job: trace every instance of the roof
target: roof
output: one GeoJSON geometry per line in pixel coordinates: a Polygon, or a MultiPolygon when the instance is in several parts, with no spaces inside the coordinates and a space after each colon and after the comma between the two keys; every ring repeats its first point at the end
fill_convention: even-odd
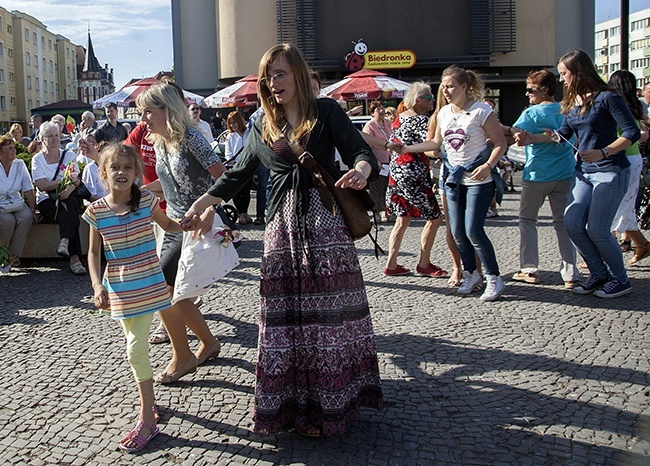
{"type": "Polygon", "coordinates": [[[77,109],[92,110],[92,105],[83,101],[75,100],[64,100],[36,108],[31,109],[31,113],[40,113],[44,111],[53,110],[62,110],[77,109]]]}

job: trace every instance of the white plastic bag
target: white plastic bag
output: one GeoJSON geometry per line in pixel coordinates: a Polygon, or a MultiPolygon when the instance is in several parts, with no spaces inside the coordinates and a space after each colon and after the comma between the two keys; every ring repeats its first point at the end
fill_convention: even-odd
{"type": "Polygon", "coordinates": [[[224,226],[219,215],[215,215],[211,231],[200,237],[192,239],[192,232],[184,232],[183,237],[182,249],[178,267],[178,271],[174,287],[173,304],[183,299],[194,298],[206,292],[209,287],[239,265],[239,257],[233,245],[233,239],[238,240],[239,232],[231,230],[224,226]]]}

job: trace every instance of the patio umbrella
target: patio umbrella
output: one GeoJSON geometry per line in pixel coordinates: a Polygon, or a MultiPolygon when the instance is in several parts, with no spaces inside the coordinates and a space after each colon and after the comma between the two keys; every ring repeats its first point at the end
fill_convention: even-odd
{"type": "MultiPolygon", "coordinates": [[[[133,82],[119,90],[98,99],[93,102],[93,108],[97,109],[104,107],[106,103],[111,102],[115,103],[119,107],[131,107],[135,106],[135,102],[139,94],[152,85],[161,82],[153,78],[143,78],[143,79],[133,82]]],[[[204,105],[204,99],[202,96],[183,90],[187,105],[194,103],[200,105],[204,105]]]]}
{"type": "Polygon", "coordinates": [[[257,86],[258,74],[251,74],[205,98],[205,102],[208,107],[216,107],[220,108],[237,106],[240,107],[256,105],[258,101],[257,94],[257,86]]]}
{"type": "Polygon", "coordinates": [[[385,73],[368,69],[363,69],[345,77],[344,79],[329,86],[323,89],[323,93],[336,100],[342,99],[346,101],[355,100],[403,98],[405,91],[409,88],[409,83],[390,77],[385,73]]]}

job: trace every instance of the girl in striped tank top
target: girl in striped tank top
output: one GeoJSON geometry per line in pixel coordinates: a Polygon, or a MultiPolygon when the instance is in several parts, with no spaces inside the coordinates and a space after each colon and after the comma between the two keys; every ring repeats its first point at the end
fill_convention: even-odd
{"type": "Polygon", "coordinates": [[[110,316],[121,323],[127,340],[127,356],[137,383],[140,400],[140,416],[136,427],[120,440],[118,445],[120,449],[130,452],[141,450],[159,431],[157,424],[158,417],[155,405],[153,386],[153,374],[148,355],[148,334],[154,312],[170,307],[170,296],[156,251],[156,246],[152,225],[152,219],[166,231],[181,232],[182,228],[179,223],[168,218],[159,207],[157,198],[150,191],[141,191],[136,183],[142,173],[141,159],[131,146],[117,144],[111,144],[100,153],[99,176],[108,189],[108,194],[92,203],[81,217],[90,224],[88,261],[94,294],[94,303],[100,309],[110,310],[110,316]],[[101,274],[100,254],[102,243],[107,264],[102,278],[101,274]]]}

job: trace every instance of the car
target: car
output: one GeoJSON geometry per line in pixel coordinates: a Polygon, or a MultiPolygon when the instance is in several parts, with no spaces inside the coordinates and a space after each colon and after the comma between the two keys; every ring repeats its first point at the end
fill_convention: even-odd
{"type": "Polygon", "coordinates": [[[513,169],[518,170],[522,170],[526,162],[526,155],[524,147],[514,144],[508,147],[506,155],[508,159],[513,165],[513,169]]]}

